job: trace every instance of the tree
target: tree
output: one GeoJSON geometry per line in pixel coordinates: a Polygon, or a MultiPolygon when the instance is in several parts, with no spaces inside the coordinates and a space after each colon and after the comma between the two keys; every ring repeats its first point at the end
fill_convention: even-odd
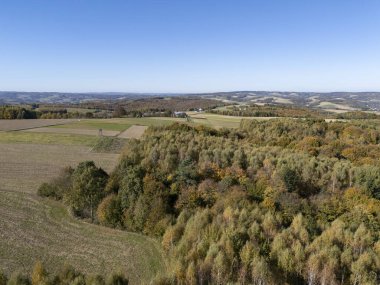
{"type": "Polygon", "coordinates": [[[122,211],[120,199],[115,194],[111,194],[102,200],[102,201],[99,205],[97,211],[97,216],[98,220],[101,224],[113,227],[117,227],[122,225],[122,211]]]}
{"type": "Polygon", "coordinates": [[[73,184],[71,190],[66,197],[66,199],[75,212],[83,215],[85,211],[89,211],[91,220],[93,223],[94,219],[94,213],[100,201],[104,197],[105,193],[104,189],[106,185],[108,177],[107,173],[100,168],[96,167],[93,161],[88,161],[84,162],[81,162],[75,170],[73,174],[73,184]]]}

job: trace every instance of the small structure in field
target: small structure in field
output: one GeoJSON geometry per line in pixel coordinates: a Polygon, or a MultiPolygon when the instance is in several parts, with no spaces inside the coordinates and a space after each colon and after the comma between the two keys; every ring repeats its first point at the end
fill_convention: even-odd
{"type": "Polygon", "coordinates": [[[186,118],[187,116],[186,112],[179,112],[175,111],[174,113],[174,117],[181,118],[186,118]]]}

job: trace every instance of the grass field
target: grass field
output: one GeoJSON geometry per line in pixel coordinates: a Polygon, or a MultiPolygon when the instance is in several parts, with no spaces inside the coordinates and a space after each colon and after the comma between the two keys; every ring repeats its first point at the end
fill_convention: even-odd
{"type": "Polygon", "coordinates": [[[0,132],[0,143],[28,143],[45,145],[45,144],[68,145],[76,145],[91,146],[95,145],[99,138],[95,136],[77,135],[71,134],[49,133],[28,132],[24,131],[14,131],[12,132],[0,132]]]}

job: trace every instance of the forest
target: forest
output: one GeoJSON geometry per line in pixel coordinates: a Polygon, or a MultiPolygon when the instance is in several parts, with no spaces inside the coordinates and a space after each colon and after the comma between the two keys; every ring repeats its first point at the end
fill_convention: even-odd
{"type": "Polygon", "coordinates": [[[39,190],[40,195],[60,200],[67,205],[76,216],[102,225],[146,234],[160,240],[170,263],[168,274],[155,278],[154,284],[367,284],[380,284],[380,169],[379,156],[380,128],[375,121],[328,122],[314,119],[305,120],[285,119],[264,121],[243,120],[239,129],[214,129],[203,126],[195,127],[178,123],[164,127],[150,127],[142,139],[129,141],[115,170],[108,174],[89,161],[80,163],[75,169],[67,168],[55,180],[42,184],[39,190]]]}

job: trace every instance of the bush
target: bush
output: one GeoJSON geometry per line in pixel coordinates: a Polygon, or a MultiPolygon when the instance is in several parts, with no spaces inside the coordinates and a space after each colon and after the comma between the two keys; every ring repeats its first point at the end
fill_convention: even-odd
{"type": "Polygon", "coordinates": [[[129,283],[128,279],[122,274],[120,273],[115,273],[111,275],[107,281],[106,285],[128,285],[129,283]]]}
{"type": "Polygon", "coordinates": [[[57,191],[56,187],[55,187],[51,184],[47,183],[43,183],[38,189],[37,194],[42,197],[46,197],[55,198],[56,200],[57,196],[57,191]]]}
{"type": "Polygon", "coordinates": [[[7,283],[7,278],[4,273],[0,271],[0,285],[6,285],[7,283]]]}
{"type": "Polygon", "coordinates": [[[16,273],[12,274],[7,284],[8,285],[31,285],[31,283],[28,277],[18,272],[14,272],[16,273]]]}

